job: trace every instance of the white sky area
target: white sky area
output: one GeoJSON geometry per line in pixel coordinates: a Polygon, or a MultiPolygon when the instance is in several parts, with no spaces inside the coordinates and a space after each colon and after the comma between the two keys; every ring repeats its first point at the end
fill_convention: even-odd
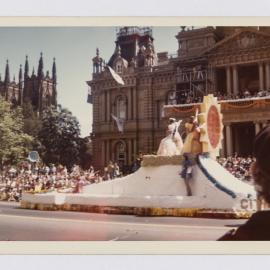
{"type": "MultiPolygon", "coordinates": [[[[43,52],[44,66],[44,74],[48,69],[51,74],[53,57],[56,57],[57,77],[58,102],[71,111],[79,120],[81,127],[81,136],[88,136],[92,128],[92,105],[87,103],[87,98],[88,88],[86,81],[91,79],[92,75],[92,59],[95,55],[97,46],[100,50],[100,55],[107,62],[114,51],[115,47],[116,33],[116,27],[14,27],[0,27],[0,34],[1,38],[0,47],[0,72],[3,80],[4,79],[6,59],[9,59],[10,72],[11,80],[14,74],[17,82],[18,78],[19,66],[21,63],[24,69],[25,57],[28,54],[30,74],[32,74],[33,67],[37,70],[40,52],[43,52]]],[[[164,51],[171,53],[176,53],[178,45],[175,36],[180,30],[179,26],[175,27],[153,27],[154,44],[157,52],[164,51]]]]}

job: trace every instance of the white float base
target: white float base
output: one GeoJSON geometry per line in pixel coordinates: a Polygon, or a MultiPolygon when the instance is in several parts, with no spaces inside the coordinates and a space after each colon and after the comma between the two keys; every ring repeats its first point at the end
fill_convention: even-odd
{"type": "Polygon", "coordinates": [[[142,213],[153,215],[199,216],[203,213],[213,213],[213,217],[218,213],[222,213],[226,216],[246,217],[252,214],[256,209],[256,195],[254,187],[235,178],[216,162],[207,157],[200,157],[198,162],[193,167],[193,176],[190,182],[192,192],[192,196],[186,196],[186,189],[184,181],[179,174],[182,169],[180,165],[169,164],[165,157],[160,158],[155,156],[146,156],[142,167],[136,172],[125,177],[90,185],[84,187],[83,192],[79,194],[69,194],[53,192],[41,194],[37,194],[23,193],[21,207],[26,208],[45,210],[66,210],[81,211],[104,212],[105,208],[107,212],[122,213],[131,213],[135,214],[142,213]]]}

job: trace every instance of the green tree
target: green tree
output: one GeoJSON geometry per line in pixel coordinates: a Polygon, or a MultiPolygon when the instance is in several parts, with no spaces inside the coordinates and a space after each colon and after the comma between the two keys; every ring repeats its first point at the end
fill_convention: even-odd
{"type": "Polygon", "coordinates": [[[79,163],[83,169],[89,169],[92,161],[92,143],[89,137],[84,137],[86,138],[80,138],[80,151],[79,155],[80,163],[79,163]]]}
{"type": "Polygon", "coordinates": [[[23,128],[24,132],[36,138],[38,135],[40,128],[41,124],[36,112],[35,113],[32,104],[30,100],[25,100],[22,106],[23,120],[24,125],[23,128]]]}
{"type": "Polygon", "coordinates": [[[14,108],[10,108],[13,106],[2,98],[0,98],[0,157],[1,167],[5,164],[15,164],[20,161],[26,158],[29,151],[32,147],[33,140],[32,136],[28,135],[23,132],[23,118],[22,111],[20,107],[14,108]]]}
{"type": "Polygon", "coordinates": [[[45,163],[54,163],[64,165],[71,169],[72,165],[79,162],[80,140],[80,128],[78,120],[72,114],[69,110],[65,109],[58,105],[57,108],[50,108],[44,111],[42,116],[41,123],[41,128],[38,135],[39,140],[43,146],[43,150],[41,154],[45,163]]]}

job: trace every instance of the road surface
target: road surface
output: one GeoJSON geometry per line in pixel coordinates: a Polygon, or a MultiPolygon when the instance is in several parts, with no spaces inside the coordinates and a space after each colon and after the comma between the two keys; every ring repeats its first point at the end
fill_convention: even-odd
{"type": "Polygon", "coordinates": [[[53,211],[41,211],[24,209],[20,209],[18,203],[8,202],[0,202],[0,241],[168,241],[191,240],[215,240],[229,230],[243,224],[246,220],[218,219],[194,218],[170,217],[141,217],[129,215],[113,215],[88,213],[53,211]]]}

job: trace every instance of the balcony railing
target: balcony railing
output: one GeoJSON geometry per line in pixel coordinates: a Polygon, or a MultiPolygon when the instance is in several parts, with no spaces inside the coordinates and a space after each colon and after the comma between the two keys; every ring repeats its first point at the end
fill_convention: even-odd
{"type": "MultiPolygon", "coordinates": [[[[244,111],[248,109],[259,109],[270,108],[270,94],[269,96],[261,97],[245,98],[241,99],[221,100],[217,102],[221,105],[221,111],[235,111],[239,112],[244,111]]],[[[190,104],[164,105],[165,117],[169,117],[176,113],[189,114],[190,114],[196,111],[196,109],[200,107],[201,103],[191,103],[190,104]]]]}

